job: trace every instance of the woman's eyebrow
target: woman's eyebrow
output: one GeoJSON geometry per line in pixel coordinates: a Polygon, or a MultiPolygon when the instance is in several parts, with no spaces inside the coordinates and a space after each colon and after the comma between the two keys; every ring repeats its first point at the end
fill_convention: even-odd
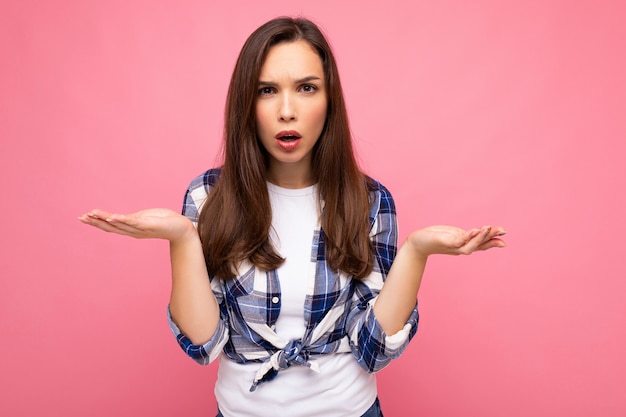
{"type": "Polygon", "coordinates": [[[295,81],[297,82],[295,83],[303,83],[313,81],[321,80],[322,79],[318,76],[311,75],[295,81]]]}
{"type": "MultiPolygon", "coordinates": [[[[318,76],[313,75],[298,79],[293,82],[297,84],[313,81],[318,81],[322,79],[318,76]]],[[[258,84],[260,85],[269,86],[275,86],[279,84],[275,82],[259,80],[258,84]]]]}

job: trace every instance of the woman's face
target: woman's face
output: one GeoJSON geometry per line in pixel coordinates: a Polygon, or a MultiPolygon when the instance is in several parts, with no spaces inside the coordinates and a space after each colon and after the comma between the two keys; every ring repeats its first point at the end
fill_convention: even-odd
{"type": "Polygon", "coordinates": [[[322,61],[310,44],[305,41],[279,43],[270,49],[262,67],[258,83],[258,92],[256,102],[256,113],[257,135],[269,155],[269,166],[268,179],[276,184],[288,187],[299,187],[311,185],[313,180],[311,165],[312,150],[324,127],[327,109],[327,95],[325,89],[325,79],[322,61]]]}

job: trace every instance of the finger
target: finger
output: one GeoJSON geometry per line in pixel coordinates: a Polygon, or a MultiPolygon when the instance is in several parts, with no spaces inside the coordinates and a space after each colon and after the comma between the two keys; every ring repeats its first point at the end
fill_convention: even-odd
{"type": "Polygon", "coordinates": [[[148,231],[144,224],[140,224],[137,220],[130,216],[117,214],[114,214],[104,220],[107,224],[114,228],[122,234],[137,237],[141,237],[148,231]]]}
{"type": "Polygon", "coordinates": [[[465,247],[469,243],[479,235],[482,229],[478,229],[474,228],[466,231],[456,238],[454,243],[453,246],[460,249],[461,248],[465,247]]]}
{"type": "Polygon", "coordinates": [[[491,238],[490,235],[492,232],[492,227],[490,226],[483,226],[479,229],[479,231],[473,239],[472,239],[475,246],[478,246],[483,243],[487,241],[491,238]]]}
{"type": "Polygon", "coordinates": [[[105,218],[106,221],[112,224],[120,225],[125,224],[134,226],[137,223],[132,221],[132,217],[122,214],[110,214],[109,216],[105,218]]]}
{"type": "Polygon", "coordinates": [[[483,226],[481,229],[481,233],[483,237],[483,242],[487,242],[495,237],[500,237],[505,235],[506,233],[505,229],[501,227],[483,226]]]}
{"type": "Polygon", "coordinates": [[[109,212],[104,210],[98,209],[94,209],[85,214],[89,217],[95,219],[100,219],[104,220],[112,215],[113,214],[109,212]]]}
{"type": "Polygon", "coordinates": [[[501,227],[491,227],[489,231],[485,236],[484,240],[482,244],[484,244],[494,239],[495,238],[504,236],[507,232],[501,227]]]}
{"type": "Polygon", "coordinates": [[[493,248],[502,248],[506,247],[506,244],[502,239],[495,237],[480,245],[477,249],[478,250],[482,251],[487,250],[493,248]]]}
{"type": "Polygon", "coordinates": [[[86,214],[77,218],[85,224],[95,227],[106,232],[114,233],[124,235],[131,235],[128,230],[121,228],[116,225],[106,221],[106,220],[100,218],[95,215],[90,215],[86,214]]]}
{"type": "Polygon", "coordinates": [[[87,224],[98,227],[102,226],[106,226],[107,224],[103,215],[104,213],[100,211],[91,211],[78,217],[79,220],[84,223],[87,224]]]}
{"type": "Polygon", "coordinates": [[[483,245],[491,239],[492,227],[490,226],[483,226],[479,229],[472,229],[474,230],[478,230],[470,240],[466,242],[463,246],[459,248],[459,252],[462,254],[468,255],[478,250],[483,245]]]}
{"type": "Polygon", "coordinates": [[[465,233],[465,240],[466,242],[472,239],[478,235],[481,231],[482,230],[478,228],[474,228],[469,230],[465,233]]]}
{"type": "Polygon", "coordinates": [[[119,228],[127,229],[132,230],[143,230],[148,223],[146,219],[139,218],[136,213],[130,214],[126,214],[110,213],[104,220],[109,223],[119,228]]]}

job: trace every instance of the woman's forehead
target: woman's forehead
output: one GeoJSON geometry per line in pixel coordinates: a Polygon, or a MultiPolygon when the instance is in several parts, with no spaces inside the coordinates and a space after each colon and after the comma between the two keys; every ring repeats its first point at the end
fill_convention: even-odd
{"type": "Polygon", "coordinates": [[[291,42],[282,42],[271,47],[267,54],[260,73],[260,81],[272,81],[272,78],[282,78],[287,77],[297,79],[312,76],[323,78],[324,72],[322,61],[316,50],[308,41],[299,40],[291,42]]]}

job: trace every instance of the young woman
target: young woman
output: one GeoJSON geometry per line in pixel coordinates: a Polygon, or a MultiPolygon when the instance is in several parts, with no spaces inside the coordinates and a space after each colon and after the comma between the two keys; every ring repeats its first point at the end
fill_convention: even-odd
{"type": "Polygon", "coordinates": [[[333,54],[321,31],[307,19],[278,18],[263,25],[248,38],[240,54],[230,84],[226,106],[224,162],[221,168],[211,169],[192,181],[187,191],[182,215],[166,209],[150,209],[126,215],[94,210],[80,217],[80,221],[103,230],[137,238],[169,239],[172,270],[172,289],[168,313],[172,330],[184,352],[203,365],[219,358],[219,374],[215,389],[220,415],[228,416],[381,416],[374,373],[400,355],[417,329],[418,318],[416,298],[428,256],[435,254],[463,254],[504,246],[502,227],[483,227],[466,231],[452,226],[434,226],[412,232],[398,251],[395,206],[388,189],[361,172],[354,157],[343,95],[333,54]]]}

